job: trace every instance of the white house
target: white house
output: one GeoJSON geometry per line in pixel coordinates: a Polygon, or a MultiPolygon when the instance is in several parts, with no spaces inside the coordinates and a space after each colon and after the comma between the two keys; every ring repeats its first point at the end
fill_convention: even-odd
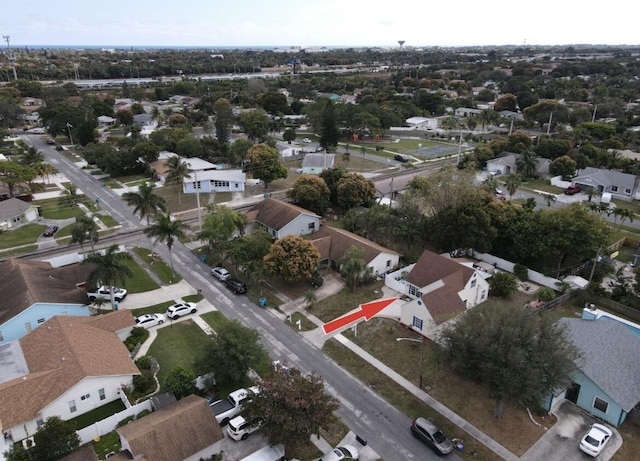
{"type": "Polygon", "coordinates": [[[246,175],[242,170],[236,169],[222,169],[220,170],[211,170],[196,172],[192,172],[188,177],[184,178],[183,190],[184,194],[200,192],[202,193],[217,192],[244,192],[246,180],[246,175]]]}
{"type": "Polygon", "coordinates": [[[280,239],[288,235],[304,235],[313,233],[320,228],[320,216],[310,211],[292,204],[271,198],[267,198],[257,204],[247,212],[247,232],[251,232],[257,228],[262,228],[275,238],[280,239]]]}
{"type": "Polygon", "coordinates": [[[385,279],[385,284],[412,299],[402,306],[400,322],[405,325],[426,336],[432,337],[438,325],[453,318],[459,314],[487,300],[489,291],[488,274],[477,269],[429,251],[424,251],[419,260],[414,264],[388,275],[385,279]]]}
{"type": "Polygon", "coordinates": [[[34,205],[16,198],[10,198],[0,202],[0,230],[7,230],[36,220],[39,216],[37,206],[34,205]]]}
{"type": "Polygon", "coordinates": [[[123,397],[122,387],[131,385],[133,376],[140,374],[125,345],[115,332],[123,329],[123,325],[134,326],[135,322],[129,310],[121,310],[100,316],[88,317],[56,316],[19,340],[2,345],[0,373],[0,421],[3,430],[15,442],[31,437],[48,417],[56,416],[68,420],[123,397]]]}
{"type": "Polygon", "coordinates": [[[414,117],[410,118],[406,119],[405,123],[413,130],[432,130],[438,128],[438,118],[414,117]]]}

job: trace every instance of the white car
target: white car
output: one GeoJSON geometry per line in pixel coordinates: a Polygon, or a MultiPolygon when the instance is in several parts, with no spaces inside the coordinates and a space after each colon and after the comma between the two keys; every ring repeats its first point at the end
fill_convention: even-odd
{"type": "Polygon", "coordinates": [[[149,328],[154,326],[161,325],[165,320],[165,316],[162,314],[144,314],[135,318],[136,326],[140,327],[149,328]]]}
{"type": "Polygon", "coordinates": [[[605,446],[612,436],[612,431],[604,425],[595,423],[583,437],[580,442],[579,448],[583,452],[593,457],[597,456],[601,453],[605,446]]]}
{"type": "Polygon", "coordinates": [[[184,315],[193,314],[197,312],[197,305],[192,302],[181,302],[173,305],[168,308],[166,314],[170,319],[174,320],[184,315]]]}
{"type": "MultiPolygon", "coordinates": [[[[94,290],[86,292],[91,302],[95,301],[98,298],[102,298],[107,300],[111,299],[110,295],[111,291],[107,286],[101,286],[94,290]]],[[[122,288],[114,287],[110,287],[113,289],[115,301],[121,302],[127,295],[127,290],[122,288]]]]}
{"type": "Polygon", "coordinates": [[[215,267],[210,271],[211,275],[218,279],[220,281],[226,281],[229,277],[230,279],[231,275],[225,268],[221,267],[215,267]]]}
{"type": "Polygon", "coordinates": [[[359,457],[358,450],[354,446],[350,445],[346,445],[337,447],[330,452],[324,455],[319,461],[337,461],[345,459],[352,459],[357,460],[359,457]]]}
{"type": "Polygon", "coordinates": [[[237,441],[242,440],[246,440],[249,436],[251,434],[259,429],[261,425],[259,423],[254,425],[250,425],[243,416],[237,416],[229,421],[227,428],[228,433],[231,438],[237,441]]]}
{"type": "Polygon", "coordinates": [[[311,139],[307,138],[305,138],[301,141],[304,141],[302,142],[308,144],[312,142],[311,139]]]}

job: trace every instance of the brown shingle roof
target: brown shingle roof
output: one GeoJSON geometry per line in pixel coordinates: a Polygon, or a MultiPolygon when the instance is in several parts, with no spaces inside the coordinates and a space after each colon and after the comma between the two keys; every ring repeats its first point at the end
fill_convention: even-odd
{"type": "Polygon", "coordinates": [[[474,273],[473,269],[429,251],[424,251],[420,258],[406,278],[407,282],[419,288],[423,288],[437,281],[442,281],[443,286],[423,295],[421,299],[436,323],[439,324],[466,310],[466,306],[458,294],[464,287],[474,273]]]}
{"type": "MultiPolygon", "coordinates": [[[[126,315],[118,311],[99,317],[56,316],[51,319],[19,340],[22,351],[29,370],[29,374],[0,384],[0,420],[5,428],[34,419],[44,406],[45,407],[78,382],[88,377],[136,375],[140,372],[132,360],[126,347],[110,329],[115,325],[122,325],[126,315]],[[112,315],[116,320],[107,319],[112,315]]],[[[133,317],[129,311],[121,311],[128,314],[133,325],[133,317]]]]}
{"type": "Polygon", "coordinates": [[[83,288],[77,288],[76,284],[85,283],[88,267],[75,264],[56,268],[43,261],[10,259],[0,263],[0,325],[37,302],[80,304],[84,305],[88,304],[88,298],[83,288]]]}
{"type": "Polygon", "coordinates": [[[147,461],[175,461],[184,459],[224,438],[222,430],[216,421],[207,401],[199,396],[191,395],[174,404],[159,410],[117,429],[117,433],[128,442],[134,458],[142,454],[147,461]]]}
{"type": "Polygon", "coordinates": [[[338,261],[343,258],[346,252],[352,245],[363,249],[362,259],[367,263],[371,262],[375,257],[382,253],[398,254],[398,253],[375,243],[365,238],[358,235],[342,229],[325,225],[320,228],[320,230],[312,235],[312,241],[320,253],[320,260],[324,261],[328,259],[334,261],[338,261]]]}
{"type": "Polygon", "coordinates": [[[271,198],[267,198],[257,204],[247,212],[248,220],[250,216],[256,221],[272,229],[280,230],[300,215],[318,216],[315,213],[292,204],[271,198]]]}

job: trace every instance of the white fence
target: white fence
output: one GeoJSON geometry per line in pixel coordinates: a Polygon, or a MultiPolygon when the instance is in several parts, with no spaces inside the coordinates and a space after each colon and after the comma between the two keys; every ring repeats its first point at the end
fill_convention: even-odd
{"type": "MultiPolygon", "coordinates": [[[[513,274],[515,263],[502,259],[490,254],[483,253],[479,253],[473,250],[469,250],[469,255],[474,258],[485,262],[492,265],[497,268],[509,272],[513,274]]],[[[544,275],[528,268],[528,278],[534,283],[554,289],[554,290],[558,290],[559,286],[562,282],[560,280],[550,277],[544,275]]]]}
{"type": "Polygon", "coordinates": [[[77,431],[81,441],[81,445],[93,441],[95,437],[100,437],[113,431],[119,422],[129,417],[140,413],[145,410],[152,411],[151,400],[147,400],[136,405],[130,407],[105,419],[97,422],[87,427],[77,431]]]}

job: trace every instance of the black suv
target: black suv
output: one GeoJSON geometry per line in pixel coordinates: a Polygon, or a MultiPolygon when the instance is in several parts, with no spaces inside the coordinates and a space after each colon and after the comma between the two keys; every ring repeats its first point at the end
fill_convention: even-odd
{"type": "Polygon", "coordinates": [[[226,286],[232,291],[236,294],[243,294],[247,292],[247,287],[245,283],[238,279],[234,278],[230,278],[225,281],[226,286]]]}

